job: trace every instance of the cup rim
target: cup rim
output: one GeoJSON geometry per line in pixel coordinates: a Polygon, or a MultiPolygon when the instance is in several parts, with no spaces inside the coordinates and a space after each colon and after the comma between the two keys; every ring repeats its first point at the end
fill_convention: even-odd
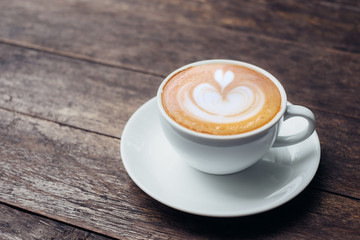
{"type": "Polygon", "coordinates": [[[246,62],[234,60],[222,59],[213,59],[209,60],[204,60],[191,63],[181,67],[177,69],[171,73],[163,80],[158,89],[157,94],[157,104],[161,114],[171,126],[177,129],[182,132],[195,137],[208,139],[211,140],[235,140],[244,138],[251,137],[264,132],[276,124],[281,118],[285,112],[287,103],[287,96],[285,91],[281,83],[271,74],[265,70],[255,65],[246,62]],[[191,67],[196,66],[208,64],[212,64],[213,63],[223,63],[243,66],[249,68],[258,72],[266,76],[275,84],[279,91],[281,96],[281,109],[269,122],[262,126],[248,132],[230,135],[217,135],[206,133],[197,132],[194,130],[189,129],[181,125],[171,118],[166,112],[163,106],[162,101],[162,96],[163,88],[169,80],[173,76],[177,73],[191,67]]]}

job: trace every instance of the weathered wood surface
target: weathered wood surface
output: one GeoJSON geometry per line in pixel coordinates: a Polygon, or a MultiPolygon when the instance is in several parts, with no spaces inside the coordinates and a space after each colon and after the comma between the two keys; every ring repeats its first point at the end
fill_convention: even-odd
{"type": "MultiPolygon", "coordinates": [[[[293,3],[283,4],[258,3],[259,7],[254,3],[247,8],[237,2],[237,8],[233,8],[235,2],[228,5],[216,3],[198,3],[199,8],[203,7],[203,18],[192,14],[198,8],[194,5],[180,7],[180,1],[169,5],[149,3],[150,7],[140,3],[121,3],[110,1],[91,1],[85,2],[69,1],[51,2],[38,0],[25,4],[21,1],[5,1],[0,7],[3,11],[5,21],[0,21],[0,38],[11,39],[7,42],[26,46],[31,43],[38,49],[52,52],[55,48],[55,53],[78,57],[107,64],[166,76],[169,72],[192,61],[214,58],[222,58],[237,59],[256,64],[271,72],[283,82],[288,92],[291,101],[309,106],[360,118],[360,110],[355,106],[360,104],[360,100],[355,89],[359,89],[360,85],[355,76],[359,75],[360,55],[323,48],[320,44],[313,44],[320,38],[327,42],[325,32],[339,37],[333,44],[340,42],[353,49],[343,38],[349,35],[353,45],[359,45],[355,38],[360,35],[358,27],[360,19],[359,8],[341,7],[341,4],[321,4],[316,7],[293,3]],[[304,44],[289,40],[284,41],[283,36],[271,38],[266,34],[259,34],[260,29],[264,29],[263,23],[268,22],[275,29],[283,29],[267,19],[275,15],[282,19],[277,21],[288,25],[287,31],[295,31],[291,35],[298,36],[304,32],[293,27],[296,23],[289,17],[296,15],[293,11],[302,14],[300,23],[316,29],[307,32],[308,36],[304,44]],[[259,22],[256,32],[249,35],[247,30],[240,31],[230,30],[224,27],[214,27],[212,17],[216,11],[218,16],[222,8],[233,11],[230,15],[245,23],[248,16],[263,16],[264,9],[270,9],[267,17],[259,22]],[[333,23],[341,18],[343,26],[337,28],[333,23]],[[276,6],[287,11],[288,16],[276,11],[276,6]],[[192,24],[192,18],[199,18],[202,24],[192,24]],[[176,15],[175,11],[176,7],[180,9],[176,15]],[[182,19],[188,19],[185,25],[182,19]],[[314,10],[306,11],[307,7],[314,10]],[[317,11],[320,6],[322,11],[317,11]]],[[[251,23],[247,28],[253,29],[251,23]]]]}
{"type": "Polygon", "coordinates": [[[110,238],[94,233],[89,232],[88,230],[84,230],[53,220],[18,209],[2,204],[0,204],[0,239],[5,240],[18,240],[27,239],[25,240],[41,239],[45,240],[50,239],[85,240],[110,240],[110,238]]]}
{"type": "Polygon", "coordinates": [[[267,239],[341,239],[345,236],[349,239],[359,239],[360,193],[360,107],[360,80],[360,5],[358,1],[235,1],[196,0],[186,2],[178,0],[128,1],[73,1],[20,1],[0,0],[0,201],[7,205],[0,205],[0,236],[22,239],[36,238],[105,239],[91,231],[122,239],[246,238],[267,239]],[[122,166],[119,150],[120,137],[126,121],[137,108],[156,94],[157,86],[169,72],[187,63],[208,58],[226,58],[242,60],[257,64],[273,73],[285,86],[290,101],[310,107],[317,117],[317,129],[323,151],[319,170],[309,188],[293,200],[281,207],[266,213],[244,218],[222,219],[200,217],[178,212],[155,201],[142,192],[130,179],[122,166]]]}
{"type": "Polygon", "coordinates": [[[25,4],[21,1],[3,0],[0,6],[3,10],[0,26],[2,38],[30,42],[35,44],[72,52],[88,54],[92,56],[115,57],[117,49],[108,48],[124,41],[138,43],[141,39],[143,46],[138,46],[143,50],[157,42],[160,43],[174,37],[181,37],[182,30],[177,28],[189,26],[203,26],[212,31],[217,27],[229,29],[259,38],[263,37],[289,41],[295,44],[304,44],[314,47],[313,43],[320,47],[330,48],[353,52],[359,52],[359,14],[360,6],[358,1],[341,2],[327,1],[309,1],[305,2],[293,1],[245,1],[229,0],[225,1],[207,0],[183,1],[179,0],[169,1],[162,0],[144,1],[139,0],[127,1],[108,0],[99,2],[94,0],[81,2],[72,0],[57,2],[52,2],[41,0],[32,1],[25,4]],[[173,35],[163,38],[162,33],[164,24],[176,28],[173,35]],[[158,38],[150,38],[149,34],[154,33],[160,29],[158,38]],[[126,41],[125,36],[130,37],[126,41]],[[87,51],[84,47],[88,47],[87,51]]]}
{"type": "Polygon", "coordinates": [[[149,99],[156,95],[157,87],[161,83],[161,78],[153,76],[120,69],[67,58],[61,56],[23,49],[0,44],[0,108],[5,108],[80,128],[113,136],[119,138],[126,122],[134,111],[149,99]]]}
{"type": "Polygon", "coordinates": [[[336,193],[360,199],[360,175],[357,173],[360,168],[360,137],[359,120],[331,114],[315,111],[317,118],[317,132],[319,136],[321,147],[321,160],[319,168],[314,180],[314,187],[335,193],[336,193]]]}
{"type": "MultiPolygon", "coordinates": [[[[50,54],[0,44],[0,61],[4,63],[0,65],[0,107],[10,110],[46,119],[62,124],[114,137],[119,138],[126,123],[130,116],[138,107],[156,94],[157,88],[162,79],[159,77],[101,65],[50,54]]],[[[315,109],[314,111],[317,117],[317,129],[321,140],[323,157],[318,176],[320,178],[318,186],[322,189],[354,197],[360,198],[360,175],[356,173],[360,167],[360,158],[359,140],[360,131],[358,127],[359,120],[315,109]],[[329,131],[329,129],[337,129],[337,131],[329,131]],[[338,147],[341,142],[342,148],[338,147]]],[[[316,95],[319,87],[313,87],[305,94],[316,95]]],[[[289,83],[290,89],[297,89],[297,83],[289,83]]],[[[312,99],[313,104],[317,105],[317,99],[312,99]]],[[[301,100],[301,94],[293,94],[301,100]]],[[[313,86],[320,83],[309,83],[313,86]]],[[[348,91],[356,90],[347,87],[348,91]]],[[[346,82],[342,85],[348,86],[346,82]]]]}
{"type": "Polygon", "coordinates": [[[139,189],[126,174],[119,156],[119,140],[114,138],[73,128],[7,111],[0,110],[1,117],[0,141],[0,157],[2,164],[0,171],[0,199],[8,204],[31,210],[42,215],[114,237],[125,239],[143,238],[150,239],[166,239],[170,237],[175,239],[194,238],[204,239],[220,237],[229,237],[254,236],[271,239],[276,233],[285,238],[295,235],[300,238],[330,236],[336,238],[344,235],[354,237],[360,233],[358,229],[360,210],[360,200],[335,195],[321,191],[308,189],[294,200],[282,207],[264,214],[244,218],[222,219],[199,217],[179,212],[163,205],[153,200],[139,189]]]}

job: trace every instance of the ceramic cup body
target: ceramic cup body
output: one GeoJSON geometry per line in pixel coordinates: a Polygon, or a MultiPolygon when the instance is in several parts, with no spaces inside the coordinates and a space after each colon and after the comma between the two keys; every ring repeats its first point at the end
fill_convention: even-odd
{"type": "Polygon", "coordinates": [[[214,174],[231,174],[245,169],[254,164],[263,157],[270,148],[276,146],[285,146],[297,143],[302,141],[309,137],[313,132],[315,128],[315,118],[312,112],[308,109],[302,106],[288,105],[285,90],[277,79],[272,75],[266,71],[256,66],[244,62],[229,60],[207,60],[189,64],[176,70],[172,73],[163,81],[158,90],[157,97],[157,103],[160,114],[160,121],[165,136],[178,154],[180,158],[187,162],[191,166],[203,172],[214,174]],[[213,135],[204,133],[200,133],[186,128],[174,121],[165,111],[161,100],[163,88],[166,83],[173,75],[190,67],[212,63],[223,63],[240,65],[254,70],[268,77],[277,87],[281,95],[281,107],[279,111],[271,121],[261,127],[249,132],[233,135],[213,135]],[[289,136],[281,137],[277,137],[282,123],[286,119],[296,116],[305,118],[309,123],[307,128],[300,132],[289,136]]]}

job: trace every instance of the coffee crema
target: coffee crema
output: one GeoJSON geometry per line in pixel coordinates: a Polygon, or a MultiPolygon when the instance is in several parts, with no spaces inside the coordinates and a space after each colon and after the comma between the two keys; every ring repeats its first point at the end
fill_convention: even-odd
{"type": "Polygon", "coordinates": [[[256,129],[268,123],[280,111],[281,105],[281,96],[277,87],[269,78],[258,72],[249,68],[240,65],[219,63],[214,63],[190,67],[175,74],[168,80],[163,88],[162,95],[162,104],[167,114],[175,121],[186,128],[202,133],[206,133],[214,135],[233,135],[248,132],[256,129]]]}

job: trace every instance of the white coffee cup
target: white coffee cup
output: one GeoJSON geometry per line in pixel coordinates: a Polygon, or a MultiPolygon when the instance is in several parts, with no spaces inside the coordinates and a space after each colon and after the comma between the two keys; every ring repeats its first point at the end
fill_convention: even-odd
{"type": "Polygon", "coordinates": [[[295,144],[305,140],[315,131],[315,118],[313,113],[308,108],[301,106],[288,104],[285,90],[278,80],[268,72],[254,65],[240,61],[216,59],[214,60],[208,60],[192,63],[177,69],[164,79],[157,92],[157,102],[160,113],[160,120],[164,134],[179,156],[191,166],[203,172],[214,174],[231,174],[245,169],[256,163],[259,160],[268,152],[271,147],[282,147],[295,144]],[[277,87],[281,96],[281,109],[270,122],[252,131],[234,135],[213,135],[194,131],[184,127],[173,120],[166,112],[162,104],[162,91],[166,83],[173,75],[190,67],[213,63],[220,63],[240,65],[256,71],[268,77],[277,87]],[[282,122],[293,117],[302,117],[308,121],[307,127],[299,132],[288,136],[278,136],[282,122]]]}

